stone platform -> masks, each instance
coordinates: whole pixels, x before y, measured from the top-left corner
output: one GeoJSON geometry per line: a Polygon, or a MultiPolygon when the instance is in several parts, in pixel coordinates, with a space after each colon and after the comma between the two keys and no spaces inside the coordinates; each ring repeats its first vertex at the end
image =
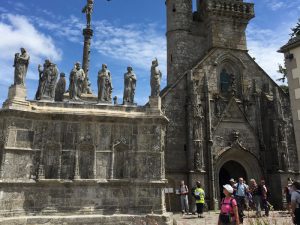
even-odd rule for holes
{"type": "Polygon", "coordinates": [[[69,216],[36,216],[18,217],[4,218],[0,220],[0,225],[119,225],[117,224],[124,225],[145,225],[143,224],[152,225],[174,225],[171,219],[171,214],[159,215],[151,214],[149,215],[112,215],[114,216],[108,215],[79,215],[73,216],[75,215],[69,216]]]}

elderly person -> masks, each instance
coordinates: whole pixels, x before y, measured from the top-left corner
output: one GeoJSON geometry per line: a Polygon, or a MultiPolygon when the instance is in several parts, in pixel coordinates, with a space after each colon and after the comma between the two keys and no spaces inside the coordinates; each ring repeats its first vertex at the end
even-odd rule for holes
{"type": "Polygon", "coordinates": [[[239,213],[239,216],[241,223],[243,222],[244,212],[245,201],[248,190],[248,185],[246,185],[243,178],[239,178],[238,182],[235,186],[236,191],[235,196],[235,198],[237,201],[239,213]]]}
{"type": "Polygon", "coordinates": [[[252,195],[254,204],[255,204],[256,214],[257,217],[261,217],[261,208],[262,192],[261,187],[257,184],[255,179],[251,179],[250,182],[249,187],[249,191],[251,194],[252,195]]]}
{"type": "Polygon", "coordinates": [[[188,196],[189,190],[187,186],[187,184],[186,186],[184,182],[182,179],[179,190],[181,206],[182,211],[182,215],[184,215],[184,213],[189,214],[189,207],[188,196]]]}
{"type": "Polygon", "coordinates": [[[236,200],[232,197],[233,191],[234,191],[231,185],[227,184],[223,186],[223,192],[225,196],[225,197],[221,202],[221,209],[218,222],[218,225],[239,225],[239,217],[237,204],[236,200]]]}

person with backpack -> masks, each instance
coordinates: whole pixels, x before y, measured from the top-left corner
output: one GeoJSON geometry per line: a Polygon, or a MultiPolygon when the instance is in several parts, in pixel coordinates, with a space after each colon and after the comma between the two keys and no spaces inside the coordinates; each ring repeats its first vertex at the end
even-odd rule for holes
{"type": "Polygon", "coordinates": [[[197,210],[198,218],[204,218],[203,216],[203,212],[205,201],[205,193],[203,189],[202,188],[201,183],[202,182],[198,181],[196,183],[197,188],[194,191],[194,195],[196,200],[196,204],[197,210]]]}
{"type": "Polygon", "coordinates": [[[187,185],[186,186],[184,182],[182,179],[180,186],[179,192],[181,205],[182,213],[183,216],[185,214],[183,213],[189,214],[189,208],[188,195],[189,191],[187,185]]]}
{"type": "Polygon", "coordinates": [[[292,213],[293,223],[297,225],[300,225],[300,182],[296,181],[292,183],[292,191],[293,189],[291,196],[291,209],[292,213]]]}
{"type": "Polygon", "coordinates": [[[227,184],[223,186],[223,192],[225,196],[226,197],[222,199],[221,204],[221,208],[219,217],[218,221],[218,225],[239,225],[239,219],[238,208],[236,200],[232,197],[233,191],[234,191],[231,185],[227,184]]]}
{"type": "Polygon", "coordinates": [[[235,186],[236,191],[235,196],[235,198],[237,202],[239,215],[240,221],[240,223],[243,223],[244,211],[245,201],[246,195],[248,191],[248,185],[245,184],[243,178],[239,178],[239,180],[237,184],[235,186]]]}

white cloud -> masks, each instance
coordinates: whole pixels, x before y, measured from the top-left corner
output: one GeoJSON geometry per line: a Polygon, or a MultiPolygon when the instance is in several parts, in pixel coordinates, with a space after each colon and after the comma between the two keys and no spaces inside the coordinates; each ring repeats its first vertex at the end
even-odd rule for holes
{"type": "MultiPolygon", "coordinates": [[[[280,29],[282,30],[277,29],[271,30],[267,29],[263,29],[253,25],[250,25],[247,31],[248,43],[248,47],[250,55],[254,57],[259,65],[275,80],[283,76],[277,72],[278,68],[278,64],[284,64],[283,54],[277,52],[281,46],[283,46],[287,42],[289,38],[288,33],[289,35],[289,28],[292,25],[285,25],[284,27],[287,29],[280,29]]],[[[279,26],[282,28],[284,26],[279,26]]]]}
{"type": "MultiPolygon", "coordinates": [[[[23,47],[27,50],[31,57],[29,69],[27,76],[28,79],[37,79],[37,65],[45,60],[46,57],[52,60],[57,61],[61,60],[62,54],[60,50],[56,47],[51,37],[45,35],[39,32],[29,21],[26,17],[18,15],[6,14],[2,14],[0,17],[0,34],[1,32],[0,41],[0,58],[1,68],[0,66],[1,81],[0,79],[1,84],[7,87],[13,83],[14,70],[13,66],[14,54],[20,51],[20,48],[23,47]]],[[[1,91],[7,91],[6,89],[1,91]]]]}
{"type": "Polygon", "coordinates": [[[114,58],[114,59],[124,61],[141,69],[146,70],[150,69],[152,58],[153,60],[156,56],[160,62],[160,67],[164,74],[166,74],[166,39],[163,33],[159,33],[155,24],[145,24],[147,25],[134,24],[118,27],[114,26],[110,23],[105,21],[97,21],[95,24],[95,39],[93,44],[94,48],[96,48],[98,52],[106,56],[114,58]]]}

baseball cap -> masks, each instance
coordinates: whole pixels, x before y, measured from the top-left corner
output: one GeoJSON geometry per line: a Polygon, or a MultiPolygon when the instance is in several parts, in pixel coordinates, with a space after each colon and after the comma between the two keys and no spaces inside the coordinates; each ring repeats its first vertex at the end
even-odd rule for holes
{"type": "Polygon", "coordinates": [[[228,191],[228,192],[232,194],[234,190],[233,189],[231,185],[227,184],[222,187],[228,191]]]}

